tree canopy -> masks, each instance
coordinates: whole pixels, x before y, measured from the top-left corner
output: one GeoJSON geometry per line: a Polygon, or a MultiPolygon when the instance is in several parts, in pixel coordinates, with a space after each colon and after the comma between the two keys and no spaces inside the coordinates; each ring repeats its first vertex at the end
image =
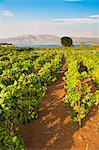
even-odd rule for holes
{"type": "Polygon", "coordinates": [[[73,42],[71,38],[69,37],[62,37],[61,40],[61,44],[64,46],[72,46],[73,44],[73,42]]]}

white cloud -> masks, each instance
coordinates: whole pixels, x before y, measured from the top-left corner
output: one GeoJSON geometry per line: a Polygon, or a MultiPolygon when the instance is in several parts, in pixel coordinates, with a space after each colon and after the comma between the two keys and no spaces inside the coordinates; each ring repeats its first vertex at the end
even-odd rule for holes
{"type": "Polygon", "coordinates": [[[0,22],[0,38],[11,37],[19,35],[28,34],[33,34],[38,33],[39,21],[30,21],[32,22],[26,21],[12,21],[6,22],[6,20],[2,22],[0,22]]]}
{"type": "Polygon", "coordinates": [[[17,36],[20,35],[24,35],[33,34],[31,35],[40,34],[49,34],[62,36],[66,35],[69,36],[73,36],[90,37],[99,37],[98,20],[99,19],[85,18],[61,18],[59,19],[54,19],[50,21],[22,21],[15,20],[17,21],[12,21],[6,22],[6,20],[2,22],[0,22],[0,38],[11,37],[17,36]]]}
{"type": "Polygon", "coordinates": [[[94,18],[55,18],[57,19],[52,19],[53,22],[56,22],[70,25],[79,24],[92,24],[99,23],[99,19],[97,18],[98,19],[94,18]]]}
{"type": "Polygon", "coordinates": [[[99,19],[99,15],[94,15],[90,16],[90,18],[95,19],[99,19]]]}
{"type": "Polygon", "coordinates": [[[4,10],[1,15],[5,17],[13,17],[14,16],[13,12],[12,12],[9,10],[4,10]]]}

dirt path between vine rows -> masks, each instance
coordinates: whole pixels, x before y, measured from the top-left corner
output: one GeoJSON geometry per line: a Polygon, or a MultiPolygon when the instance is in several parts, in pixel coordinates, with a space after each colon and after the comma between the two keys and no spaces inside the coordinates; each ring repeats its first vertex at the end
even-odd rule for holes
{"type": "Polygon", "coordinates": [[[64,88],[64,81],[62,80],[63,72],[62,72],[58,75],[58,79],[48,87],[47,93],[43,101],[42,102],[39,114],[39,118],[35,120],[34,119],[31,123],[26,126],[22,126],[20,130],[21,135],[23,138],[25,145],[26,150],[99,150],[99,119],[98,115],[95,114],[92,110],[91,113],[83,122],[83,126],[80,130],[78,124],[79,123],[71,123],[71,116],[70,114],[71,108],[65,105],[64,101],[64,97],[66,93],[65,89],[64,88]]]}

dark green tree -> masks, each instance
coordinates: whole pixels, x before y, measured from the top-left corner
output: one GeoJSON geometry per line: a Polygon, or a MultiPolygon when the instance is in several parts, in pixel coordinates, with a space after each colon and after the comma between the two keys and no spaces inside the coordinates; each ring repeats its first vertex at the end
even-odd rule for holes
{"type": "Polygon", "coordinates": [[[69,37],[62,37],[61,40],[61,44],[64,46],[72,46],[73,44],[73,42],[71,38],[69,37]]]}

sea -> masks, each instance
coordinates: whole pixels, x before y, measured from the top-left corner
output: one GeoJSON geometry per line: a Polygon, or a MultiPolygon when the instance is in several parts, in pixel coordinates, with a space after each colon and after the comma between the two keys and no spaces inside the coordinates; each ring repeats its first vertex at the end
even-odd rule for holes
{"type": "MultiPolygon", "coordinates": [[[[47,44],[43,45],[39,45],[27,44],[18,44],[15,46],[20,47],[28,47],[41,48],[49,48],[62,47],[61,43],[60,45],[58,44],[54,45],[56,44],[51,44],[47,45],[49,44],[45,45],[47,44]]],[[[90,46],[94,44],[91,43],[86,43],[85,46],[90,46]]],[[[74,47],[78,47],[79,49],[80,45],[81,44],[74,44],[74,47]]]]}

